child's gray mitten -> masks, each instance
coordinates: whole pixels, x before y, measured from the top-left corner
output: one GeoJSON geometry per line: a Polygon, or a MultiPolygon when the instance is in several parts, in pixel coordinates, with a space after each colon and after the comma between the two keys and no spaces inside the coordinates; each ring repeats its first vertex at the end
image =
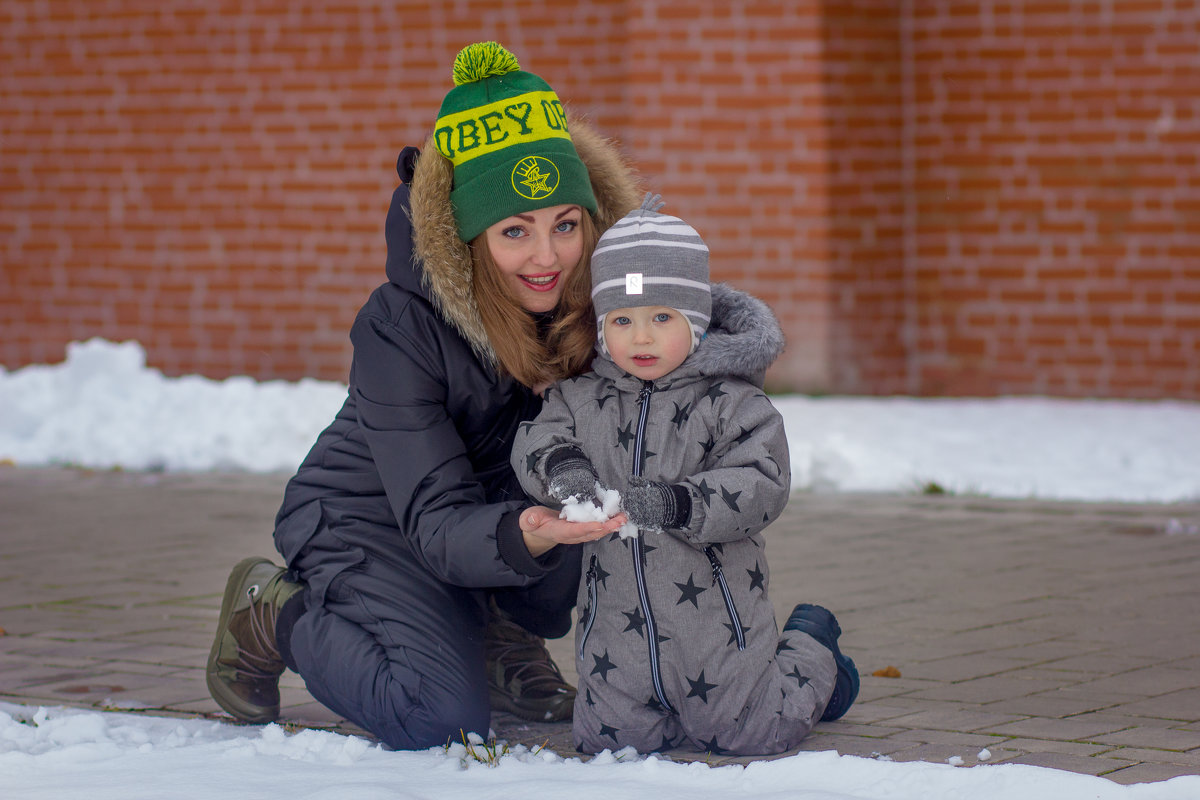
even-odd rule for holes
{"type": "Polygon", "coordinates": [[[666,484],[631,475],[627,488],[622,495],[622,506],[630,522],[643,530],[656,531],[685,528],[690,520],[692,507],[691,495],[686,486],[666,484]]]}
{"type": "Polygon", "coordinates": [[[585,454],[577,447],[570,445],[556,448],[547,458],[545,468],[548,494],[563,504],[572,499],[587,501],[595,497],[599,480],[597,472],[585,454]]]}

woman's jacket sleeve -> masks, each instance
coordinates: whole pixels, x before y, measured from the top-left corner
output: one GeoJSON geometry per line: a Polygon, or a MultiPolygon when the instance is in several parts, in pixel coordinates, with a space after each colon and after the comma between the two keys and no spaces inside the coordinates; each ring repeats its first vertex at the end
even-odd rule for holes
{"type": "Polygon", "coordinates": [[[491,503],[447,407],[451,381],[443,348],[447,346],[432,315],[393,308],[386,318],[361,313],[351,330],[355,362],[352,383],[360,429],[370,450],[396,521],[416,556],[428,570],[450,584],[473,588],[528,585],[555,567],[562,556],[560,547],[535,560],[524,546],[517,521],[520,510],[527,505],[522,499],[491,503]]]}

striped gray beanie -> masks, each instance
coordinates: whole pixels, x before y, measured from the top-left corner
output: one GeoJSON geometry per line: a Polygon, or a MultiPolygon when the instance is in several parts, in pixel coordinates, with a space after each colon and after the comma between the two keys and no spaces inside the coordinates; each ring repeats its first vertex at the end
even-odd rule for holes
{"type": "Polygon", "coordinates": [[[688,319],[693,331],[693,349],[709,328],[711,312],[711,291],[709,279],[709,250],[697,231],[683,220],[657,211],[663,205],[659,195],[647,195],[641,206],[623,217],[601,236],[591,258],[592,298],[597,318],[598,337],[603,348],[603,326],[606,315],[614,309],[635,307],[660,306],[676,309],[688,319]]]}

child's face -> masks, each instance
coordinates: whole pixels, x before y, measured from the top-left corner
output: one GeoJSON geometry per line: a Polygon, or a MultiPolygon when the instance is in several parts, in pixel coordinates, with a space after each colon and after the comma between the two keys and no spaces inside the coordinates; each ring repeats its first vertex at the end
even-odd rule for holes
{"type": "Polygon", "coordinates": [[[614,362],[630,375],[643,380],[655,380],[671,372],[683,363],[691,350],[692,332],[688,320],[677,310],[660,306],[615,309],[606,315],[604,323],[605,343],[614,362]]]}

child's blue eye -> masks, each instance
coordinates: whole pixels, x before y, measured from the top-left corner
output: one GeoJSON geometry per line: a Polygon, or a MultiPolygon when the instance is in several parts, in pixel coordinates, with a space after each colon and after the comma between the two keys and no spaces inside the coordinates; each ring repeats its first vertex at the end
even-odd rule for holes
{"type": "Polygon", "coordinates": [[[630,318],[624,316],[620,316],[613,319],[613,325],[623,326],[631,324],[630,318]]]}
{"type": "Polygon", "coordinates": [[[654,317],[655,321],[662,323],[668,322],[671,318],[670,314],[665,312],[661,312],[654,317]]]}

